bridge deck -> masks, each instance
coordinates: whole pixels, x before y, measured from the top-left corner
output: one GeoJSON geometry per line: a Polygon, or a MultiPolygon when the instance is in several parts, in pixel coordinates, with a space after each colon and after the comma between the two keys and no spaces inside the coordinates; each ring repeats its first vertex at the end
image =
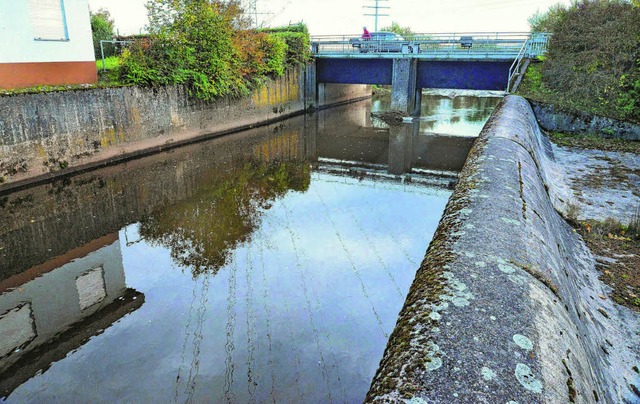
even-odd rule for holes
{"type": "Polygon", "coordinates": [[[315,58],[355,58],[359,59],[412,58],[432,60],[461,60],[466,61],[483,60],[502,61],[513,60],[522,55],[528,58],[542,55],[547,49],[548,34],[512,33],[458,33],[436,34],[417,34],[410,37],[397,37],[387,41],[388,36],[374,34],[374,39],[365,40],[356,35],[330,36],[320,36],[312,38],[312,48],[315,58]]]}

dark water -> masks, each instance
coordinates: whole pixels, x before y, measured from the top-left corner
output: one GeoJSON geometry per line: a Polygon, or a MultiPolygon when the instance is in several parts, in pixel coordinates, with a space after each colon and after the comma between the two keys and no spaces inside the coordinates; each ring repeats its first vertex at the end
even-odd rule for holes
{"type": "Polygon", "coordinates": [[[425,134],[422,122],[389,130],[371,122],[371,102],[362,102],[110,167],[0,197],[0,396],[11,402],[203,402],[358,402],[363,400],[413,278],[444,209],[453,182],[474,139],[457,136],[425,134]]]}

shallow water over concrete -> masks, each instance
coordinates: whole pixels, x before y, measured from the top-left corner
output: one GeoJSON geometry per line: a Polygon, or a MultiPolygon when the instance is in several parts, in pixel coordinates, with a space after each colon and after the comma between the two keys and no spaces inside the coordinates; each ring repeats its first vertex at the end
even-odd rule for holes
{"type": "Polygon", "coordinates": [[[371,102],[362,102],[90,172],[0,197],[0,344],[0,394],[10,402],[124,401],[231,402],[358,402],[365,396],[410,285],[442,213],[471,142],[424,134],[419,125],[409,125],[398,131],[371,126],[371,102]]]}

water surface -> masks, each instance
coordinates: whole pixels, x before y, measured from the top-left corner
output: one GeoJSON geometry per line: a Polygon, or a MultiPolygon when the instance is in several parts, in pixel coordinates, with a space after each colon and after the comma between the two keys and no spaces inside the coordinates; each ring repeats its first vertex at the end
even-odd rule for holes
{"type": "Polygon", "coordinates": [[[409,287],[438,222],[472,141],[445,135],[426,135],[422,123],[391,130],[372,123],[370,102],[363,102],[182,148],[1,196],[0,265],[0,394],[10,402],[126,401],[227,402],[361,402],[366,394],[409,287]]]}

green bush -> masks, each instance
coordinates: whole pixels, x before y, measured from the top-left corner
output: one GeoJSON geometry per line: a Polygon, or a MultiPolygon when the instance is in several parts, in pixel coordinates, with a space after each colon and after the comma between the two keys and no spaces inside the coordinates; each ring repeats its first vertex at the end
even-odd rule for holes
{"type": "Polygon", "coordinates": [[[308,34],[301,32],[278,32],[271,35],[281,38],[286,44],[286,56],[284,61],[287,66],[294,66],[306,63],[310,58],[311,55],[310,50],[310,39],[308,34]]]}
{"type": "MultiPolygon", "coordinates": [[[[229,2],[218,0],[191,0],[187,1],[165,0],[154,0],[147,3],[151,33],[148,37],[137,39],[131,47],[123,53],[121,76],[124,82],[140,85],[184,84],[199,98],[207,100],[222,96],[247,94],[252,83],[259,82],[264,76],[281,76],[286,66],[301,63],[308,58],[309,38],[306,32],[279,32],[273,33],[249,29],[248,22],[237,2],[229,2]]],[[[292,28],[301,31],[307,31],[303,23],[292,28]]]]}
{"type": "Polygon", "coordinates": [[[149,39],[139,39],[123,55],[122,76],[125,81],[140,85],[169,84],[186,84],[196,97],[207,100],[220,96],[245,94],[248,90],[243,79],[238,51],[234,44],[233,17],[227,14],[224,3],[210,3],[205,0],[189,1],[177,10],[171,23],[157,27],[149,39]]]}
{"type": "Polygon", "coordinates": [[[284,32],[301,33],[308,35],[309,33],[308,28],[305,23],[300,23],[287,25],[287,26],[276,27],[264,28],[259,31],[269,33],[280,33],[284,32]]]}
{"type": "Polygon", "coordinates": [[[284,40],[287,46],[285,61],[285,66],[294,66],[306,63],[311,58],[309,33],[306,24],[301,23],[279,27],[265,28],[260,30],[260,32],[274,35],[284,40]]]}
{"type": "MultiPolygon", "coordinates": [[[[95,59],[102,59],[102,51],[100,45],[100,40],[112,40],[114,35],[114,21],[111,17],[109,11],[100,8],[97,13],[90,13],[90,19],[95,59]]],[[[116,55],[116,50],[113,44],[103,44],[104,56],[108,57],[116,55]]]]}
{"type": "Polygon", "coordinates": [[[543,65],[541,78],[536,77],[530,83],[540,79],[536,92],[523,94],[569,107],[615,118],[640,122],[640,8],[622,0],[578,1],[569,7],[555,6],[546,14],[534,16],[530,20],[533,30],[550,29],[554,35],[550,38],[548,54],[543,65]]]}

